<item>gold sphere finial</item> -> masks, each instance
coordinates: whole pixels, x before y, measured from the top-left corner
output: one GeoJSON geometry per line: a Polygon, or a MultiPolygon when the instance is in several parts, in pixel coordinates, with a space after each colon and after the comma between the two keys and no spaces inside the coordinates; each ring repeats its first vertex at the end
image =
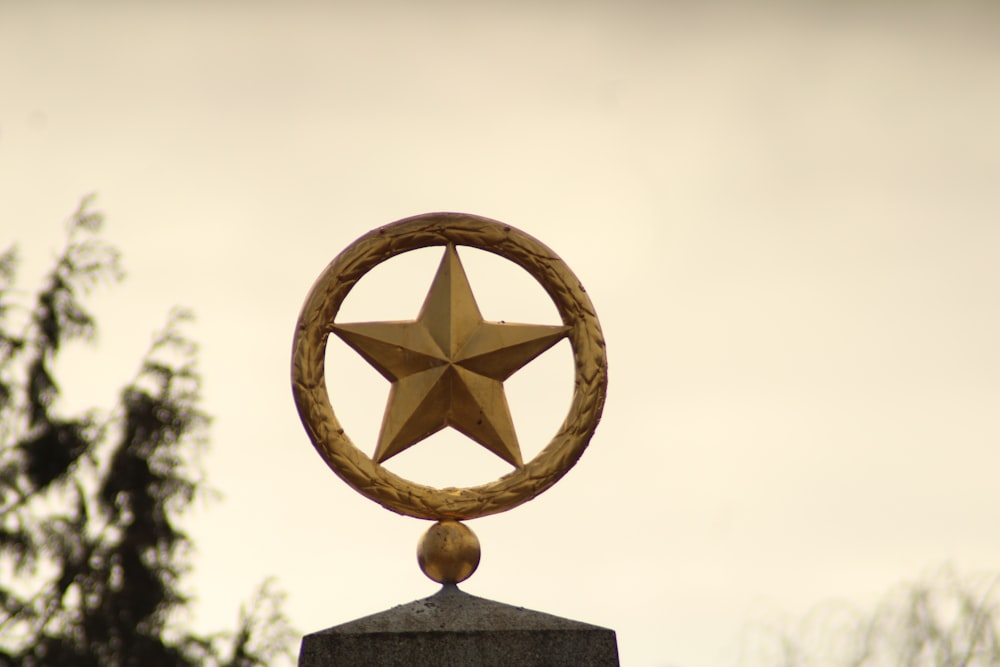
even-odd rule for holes
{"type": "Polygon", "coordinates": [[[463,581],[472,575],[478,567],[481,552],[478,539],[471,529],[461,522],[453,520],[442,520],[432,525],[420,539],[417,549],[417,557],[421,570],[433,581],[443,584],[456,584],[463,581]]]}

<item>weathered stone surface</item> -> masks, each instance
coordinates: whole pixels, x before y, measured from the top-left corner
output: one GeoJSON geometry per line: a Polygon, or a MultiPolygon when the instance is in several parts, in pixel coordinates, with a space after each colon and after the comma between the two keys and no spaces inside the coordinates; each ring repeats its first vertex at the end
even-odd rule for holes
{"type": "Polygon", "coordinates": [[[516,665],[530,667],[618,667],[616,635],[613,630],[471,596],[453,586],[446,586],[433,596],[305,636],[302,643],[298,667],[410,667],[424,665],[443,667],[494,667],[516,665]]]}

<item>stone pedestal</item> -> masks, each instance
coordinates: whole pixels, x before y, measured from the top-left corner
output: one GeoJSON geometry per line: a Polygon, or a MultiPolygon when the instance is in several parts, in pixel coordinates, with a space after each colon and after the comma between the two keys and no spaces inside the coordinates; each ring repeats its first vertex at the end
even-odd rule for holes
{"type": "Polygon", "coordinates": [[[619,667],[616,636],[613,630],[492,601],[466,594],[453,585],[447,585],[433,596],[308,635],[303,638],[298,667],[410,667],[426,665],[437,667],[619,667]]]}

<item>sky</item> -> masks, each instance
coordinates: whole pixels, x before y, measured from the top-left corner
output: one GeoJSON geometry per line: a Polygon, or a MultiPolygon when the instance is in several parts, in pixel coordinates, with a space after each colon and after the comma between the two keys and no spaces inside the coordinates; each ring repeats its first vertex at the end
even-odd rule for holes
{"type": "MultiPolygon", "coordinates": [[[[194,310],[206,409],[215,418],[203,468],[222,500],[198,505],[185,522],[197,548],[187,586],[197,599],[188,620],[206,630],[228,627],[259,581],[272,575],[287,594],[286,610],[300,632],[312,632],[435,593],[416,565],[415,545],[428,523],[388,512],[343,484],[313,451],[292,403],[289,374],[292,332],[309,287],[335,255],[368,230],[421,212],[460,211],[498,219],[536,237],[560,255],[587,288],[607,337],[609,392],[602,422],[578,465],[542,496],[509,512],[468,522],[482,543],[482,563],[463,587],[468,593],[616,629],[623,666],[759,665],[747,638],[833,599],[870,607],[888,588],[950,562],[963,573],[1000,570],[1000,410],[1000,12],[988,2],[839,3],[529,2],[286,2],[56,3],[0,2],[0,226],[24,257],[21,286],[32,285],[61,244],[64,221],[87,192],[108,217],[104,236],[122,250],[128,278],[91,296],[101,329],[97,345],[72,348],[61,362],[67,410],[111,404],[173,305],[194,310]]],[[[529,454],[543,448],[565,416],[572,384],[571,352],[564,342],[511,378],[507,390],[522,446],[529,454]]],[[[441,254],[426,249],[381,266],[357,286],[342,311],[343,321],[415,318],[441,254]]],[[[559,318],[538,285],[500,258],[459,248],[486,319],[554,324],[559,318]]],[[[389,385],[335,339],[327,354],[333,407],[358,446],[372,450],[389,385]]],[[[413,480],[439,486],[477,484],[504,473],[503,464],[458,435],[441,434],[386,465],[413,480]]]]}

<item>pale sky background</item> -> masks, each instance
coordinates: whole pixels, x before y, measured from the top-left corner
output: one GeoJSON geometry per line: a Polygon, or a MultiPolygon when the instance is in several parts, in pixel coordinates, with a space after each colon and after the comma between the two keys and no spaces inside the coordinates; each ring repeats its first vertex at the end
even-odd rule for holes
{"type": "MultiPolygon", "coordinates": [[[[390,513],[354,492],[324,466],[300,426],[289,388],[290,343],[298,311],[315,277],[340,250],[369,229],[418,213],[451,209],[496,218],[534,235],[559,253],[588,288],[607,337],[611,385],[602,425],[577,467],[545,495],[508,513],[471,522],[484,547],[481,568],[462,588],[472,594],[615,628],[625,666],[757,664],[739,650],[757,622],[799,616],[826,599],[870,605],[888,588],[950,561],[963,573],[1000,570],[1000,11],[990,2],[722,4],[634,2],[390,3],[61,3],[0,2],[0,225],[25,256],[21,285],[31,285],[62,241],[63,223],[82,195],[95,190],[108,220],[105,236],[123,250],[128,280],[93,295],[102,333],[97,346],[72,349],[63,365],[69,408],[110,404],[173,304],[195,310],[206,409],[215,416],[206,474],[225,500],[198,509],[186,523],[196,543],[193,622],[205,630],[232,625],[240,603],[263,577],[274,575],[288,594],[287,611],[300,632],[311,632],[434,593],[415,563],[415,542],[429,524],[390,513]]],[[[562,344],[509,382],[514,420],[529,453],[547,442],[564,416],[571,379],[568,348],[562,344]]],[[[425,252],[383,272],[345,307],[345,320],[414,318],[439,256],[425,252]]],[[[554,309],[519,271],[468,252],[466,266],[487,318],[554,323],[554,309]]],[[[356,442],[373,445],[388,384],[340,347],[331,351],[333,406],[356,442]]],[[[495,462],[459,436],[427,445],[441,456],[398,461],[417,482],[465,485],[495,477],[495,462]]]]}

